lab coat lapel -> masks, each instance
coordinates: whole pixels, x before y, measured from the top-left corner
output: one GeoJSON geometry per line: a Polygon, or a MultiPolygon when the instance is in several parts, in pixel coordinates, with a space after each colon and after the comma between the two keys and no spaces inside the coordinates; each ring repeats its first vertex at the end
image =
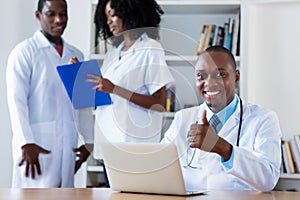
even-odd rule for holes
{"type": "MultiPolygon", "coordinates": [[[[238,128],[240,120],[240,102],[239,102],[236,109],[232,115],[225,124],[220,131],[218,135],[222,137],[231,138],[230,140],[231,140],[230,142],[235,145],[236,143],[236,139],[238,132],[238,128]],[[232,136],[229,136],[230,135],[232,136]]],[[[246,103],[245,104],[243,100],[243,121],[249,114],[249,110],[246,103]]],[[[242,132],[241,130],[241,134],[242,136],[242,132]]]]}

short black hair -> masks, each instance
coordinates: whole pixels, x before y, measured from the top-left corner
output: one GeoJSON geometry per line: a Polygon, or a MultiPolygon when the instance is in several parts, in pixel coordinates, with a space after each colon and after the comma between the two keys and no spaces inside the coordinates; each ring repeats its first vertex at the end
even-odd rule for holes
{"type": "MultiPolygon", "coordinates": [[[[53,1],[51,0],[40,0],[38,1],[37,10],[40,12],[42,12],[45,2],[49,1],[53,1]]],[[[67,5],[67,4],[66,0],[61,0],[64,1],[66,5],[67,5]]]]}
{"type": "MultiPolygon", "coordinates": [[[[133,34],[129,35],[135,39],[145,32],[147,33],[149,37],[155,39],[159,38],[159,34],[158,27],[161,20],[160,16],[165,13],[160,7],[155,0],[103,0],[99,0],[96,9],[94,17],[94,21],[96,26],[96,33],[98,33],[101,38],[105,40],[112,37],[113,35],[110,31],[105,14],[105,8],[106,4],[110,1],[111,3],[111,8],[115,10],[115,15],[122,19],[123,26],[128,30],[136,29],[133,34]],[[146,27],[155,27],[153,28],[144,28],[146,27]]],[[[113,45],[119,45],[122,40],[121,38],[117,39],[115,36],[113,40],[113,45]]]]}
{"type": "Polygon", "coordinates": [[[236,71],[237,65],[236,67],[236,62],[234,57],[230,50],[229,50],[226,48],[222,46],[216,45],[212,46],[211,46],[206,49],[205,52],[209,53],[212,52],[221,52],[226,54],[229,58],[229,60],[231,64],[234,68],[236,71]]]}

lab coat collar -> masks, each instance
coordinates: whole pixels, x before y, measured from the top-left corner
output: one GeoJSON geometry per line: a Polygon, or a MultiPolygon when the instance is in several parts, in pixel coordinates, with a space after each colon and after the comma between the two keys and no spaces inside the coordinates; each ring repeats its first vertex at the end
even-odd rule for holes
{"type": "MultiPolygon", "coordinates": [[[[233,127],[237,127],[240,121],[240,101],[239,101],[237,106],[236,109],[232,115],[228,120],[221,130],[220,129],[219,135],[223,135],[223,133],[229,132],[227,131],[233,128],[233,127]]],[[[250,114],[250,110],[248,105],[242,98],[243,108],[243,122],[250,114]]]]}
{"type": "MultiPolygon", "coordinates": [[[[223,126],[218,134],[218,135],[222,136],[223,134],[224,133],[229,132],[227,131],[233,128],[233,127],[238,126],[240,118],[240,101],[239,101],[234,112],[229,118],[225,124],[223,126]]],[[[246,102],[242,99],[243,107],[243,120],[244,120],[250,115],[250,111],[248,106],[246,102]]],[[[201,111],[198,113],[198,119],[201,119],[202,114],[203,110],[207,110],[209,109],[205,102],[203,104],[204,108],[199,110],[201,111]]],[[[212,114],[209,116],[208,117],[209,120],[212,114]]]]}
{"type": "MultiPolygon", "coordinates": [[[[33,37],[36,42],[38,48],[48,48],[52,46],[51,42],[48,40],[40,30],[36,31],[33,37]]],[[[66,43],[62,37],[63,49],[63,57],[66,53],[66,55],[71,54],[73,53],[72,47],[71,49],[69,45],[67,42],[66,43]]]]}
{"type": "Polygon", "coordinates": [[[51,46],[51,45],[50,41],[46,38],[40,30],[39,30],[37,31],[36,31],[33,37],[36,42],[38,48],[43,48],[51,46]]]}

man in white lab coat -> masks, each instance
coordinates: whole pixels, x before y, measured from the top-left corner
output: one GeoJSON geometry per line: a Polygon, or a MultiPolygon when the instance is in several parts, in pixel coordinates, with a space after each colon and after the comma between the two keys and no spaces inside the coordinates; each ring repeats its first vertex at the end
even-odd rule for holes
{"type": "Polygon", "coordinates": [[[12,187],[74,187],[74,175],[81,165],[86,160],[90,153],[87,147],[89,145],[83,145],[77,148],[78,142],[78,133],[82,134],[86,144],[93,144],[93,119],[91,109],[74,110],[65,90],[56,71],[56,66],[67,63],[73,56],[83,60],[83,55],[79,50],[65,42],[61,37],[66,27],[68,18],[67,11],[67,4],[65,0],[39,0],[38,5],[38,9],[35,14],[41,25],[41,30],[37,31],[33,36],[17,45],[11,53],[8,60],[7,71],[7,86],[8,104],[11,118],[11,122],[13,134],[13,174],[12,187]]]}
{"type": "Polygon", "coordinates": [[[200,55],[195,66],[196,87],[198,92],[205,102],[199,106],[181,110],[176,113],[175,117],[162,142],[169,143],[173,142],[177,145],[180,156],[186,187],[189,189],[216,189],[271,191],[274,188],[278,180],[280,172],[281,156],[281,132],[278,119],[275,113],[265,108],[242,101],[235,93],[235,88],[238,84],[240,76],[239,72],[236,68],[236,64],[233,56],[230,51],[220,46],[212,46],[200,55]]]}

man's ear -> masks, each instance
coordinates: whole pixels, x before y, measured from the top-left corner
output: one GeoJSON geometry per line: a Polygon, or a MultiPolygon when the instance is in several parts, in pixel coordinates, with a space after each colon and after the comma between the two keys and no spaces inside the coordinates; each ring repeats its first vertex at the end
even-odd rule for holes
{"type": "Polygon", "coordinates": [[[236,70],[235,75],[235,82],[237,85],[240,79],[240,71],[238,70],[236,70]]]}
{"type": "Polygon", "coordinates": [[[36,19],[40,20],[40,15],[42,14],[38,11],[35,11],[35,15],[36,19]]]}

